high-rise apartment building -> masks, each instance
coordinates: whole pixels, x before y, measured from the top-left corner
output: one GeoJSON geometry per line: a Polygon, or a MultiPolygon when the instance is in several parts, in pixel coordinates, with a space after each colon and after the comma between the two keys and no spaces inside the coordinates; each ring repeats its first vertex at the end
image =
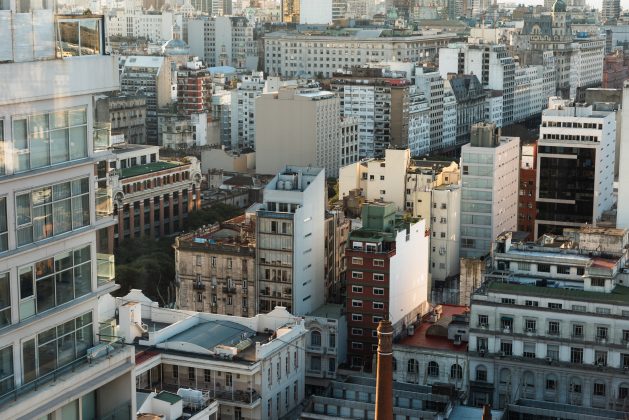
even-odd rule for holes
{"type": "Polygon", "coordinates": [[[129,56],[124,60],[120,81],[122,93],[128,95],[144,95],[146,99],[146,138],[148,144],[158,145],[158,109],[173,103],[176,99],[176,82],[175,74],[171,59],[167,57],[151,56],[129,56]]]}
{"type": "Polygon", "coordinates": [[[622,9],[620,0],[603,0],[601,12],[601,16],[604,22],[610,22],[617,21],[620,15],[622,9]]]}
{"type": "Polygon", "coordinates": [[[325,295],[324,262],[325,178],[325,172],[322,168],[286,166],[267,185],[264,190],[263,203],[256,213],[256,243],[257,249],[255,273],[258,293],[258,312],[265,313],[271,311],[277,306],[284,306],[291,314],[304,315],[313,311],[323,304],[325,295]]]}
{"type": "Polygon", "coordinates": [[[335,93],[314,88],[291,86],[285,86],[274,92],[264,94],[255,101],[256,113],[255,124],[256,146],[256,173],[271,174],[280,171],[287,161],[300,166],[314,166],[324,168],[327,175],[337,177],[341,158],[340,100],[335,93]]]}
{"type": "Polygon", "coordinates": [[[257,42],[253,38],[253,27],[249,23],[246,17],[240,16],[216,16],[210,17],[204,16],[188,21],[188,43],[191,55],[200,57],[205,64],[210,67],[221,66],[228,66],[255,71],[258,66],[257,42]]]}
{"type": "Polygon", "coordinates": [[[300,12],[301,0],[281,0],[281,21],[285,23],[300,23],[300,12]]]}
{"type": "Polygon", "coordinates": [[[62,418],[131,418],[135,415],[134,352],[113,337],[102,335],[101,327],[109,321],[99,316],[99,298],[115,290],[113,256],[103,251],[108,241],[103,229],[115,223],[111,210],[111,198],[102,168],[109,154],[109,132],[94,129],[94,96],[119,89],[118,60],[105,54],[101,36],[104,27],[102,16],[55,16],[50,9],[15,9],[15,3],[5,3],[0,12],[0,114],[0,417],[9,419],[62,418]]]}
{"type": "Polygon", "coordinates": [[[346,310],[348,321],[348,351],[349,363],[353,366],[371,369],[373,356],[376,352],[378,340],[376,328],[381,320],[388,319],[393,325],[395,336],[428,311],[428,277],[429,239],[425,220],[404,221],[396,216],[397,209],[394,203],[375,202],[362,205],[362,227],[350,233],[346,254],[347,264],[347,291],[346,310]]]}
{"type": "Polygon", "coordinates": [[[189,116],[196,114],[205,114],[208,120],[210,119],[212,104],[212,77],[202,65],[201,61],[192,61],[186,63],[186,65],[177,70],[177,112],[182,115],[189,116]]]}
{"type": "Polygon", "coordinates": [[[255,123],[256,119],[255,104],[256,100],[265,90],[265,82],[263,72],[257,72],[250,75],[245,75],[237,85],[237,89],[231,91],[231,149],[238,150],[248,148],[255,149],[255,142],[256,136],[255,123]]]}
{"type": "Polygon", "coordinates": [[[576,227],[586,224],[596,225],[604,211],[609,210],[613,204],[613,188],[616,132],[616,116],[617,104],[597,104],[584,106],[554,97],[549,99],[549,108],[543,112],[537,151],[537,185],[536,198],[538,214],[535,223],[535,238],[547,233],[560,233],[564,227],[576,227]]]}
{"type": "Polygon", "coordinates": [[[534,239],[535,229],[535,222],[537,215],[536,195],[537,175],[537,142],[527,144],[523,144],[521,149],[520,168],[520,180],[518,206],[518,231],[529,233],[529,239],[534,239]]]}
{"type": "Polygon", "coordinates": [[[480,123],[472,126],[471,142],[463,146],[461,150],[462,179],[461,202],[461,233],[460,256],[466,258],[479,258],[490,253],[492,240],[502,232],[517,229],[518,211],[518,192],[520,139],[516,137],[498,137],[494,123],[480,123]]]}

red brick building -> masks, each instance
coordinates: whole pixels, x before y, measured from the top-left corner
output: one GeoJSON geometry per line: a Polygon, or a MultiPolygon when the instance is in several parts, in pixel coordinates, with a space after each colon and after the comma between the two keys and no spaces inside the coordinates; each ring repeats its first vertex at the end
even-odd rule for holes
{"type": "Polygon", "coordinates": [[[602,88],[623,89],[623,82],[629,78],[629,56],[625,56],[622,50],[617,50],[604,57],[604,63],[602,88]]]}
{"type": "Polygon", "coordinates": [[[536,185],[537,171],[536,167],[537,151],[537,143],[522,144],[521,154],[520,181],[518,211],[518,231],[529,232],[529,240],[537,239],[533,237],[535,229],[536,209],[536,185]]]}
{"type": "Polygon", "coordinates": [[[188,116],[193,114],[206,113],[209,120],[211,109],[212,87],[210,74],[204,69],[192,69],[184,68],[177,71],[177,110],[179,114],[188,116]]]}

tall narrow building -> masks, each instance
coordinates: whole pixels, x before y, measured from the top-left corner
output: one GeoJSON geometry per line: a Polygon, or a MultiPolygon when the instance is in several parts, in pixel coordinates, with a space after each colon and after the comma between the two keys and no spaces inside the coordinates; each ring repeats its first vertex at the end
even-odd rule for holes
{"type": "Polygon", "coordinates": [[[102,233],[114,223],[104,170],[110,138],[107,128],[94,127],[94,95],[119,89],[118,63],[115,57],[104,55],[103,18],[98,16],[54,16],[53,10],[0,10],[0,138],[0,417],[5,419],[74,418],[132,418],[135,412],[134,352],[116,341],[112,334],[101,329],[107,320],[99,319],[98,298],[117,289],[113,279],[113,257],[101,252],[111,238],[102,233]]]}

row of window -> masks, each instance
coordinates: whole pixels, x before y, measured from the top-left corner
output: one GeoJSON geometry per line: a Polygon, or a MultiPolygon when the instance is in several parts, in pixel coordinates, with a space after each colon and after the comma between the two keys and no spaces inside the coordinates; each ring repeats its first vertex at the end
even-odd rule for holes
{"type": "MultiPolygon", "coordinates": [[[[374,281],[384,281],[384,274],[382,273],[373,273],[372,277],[374,281]]],[[[363,277],[364,273],[362,272],[356,271],[352,271],[352,279],[363,279],[363,277]]]]}
{"type": "MultiPolygon", "coordinates": [[[[378,288],[374,287],[373,289],[372,287],[372,293],[375,295],[384,295],[384,289],[382,288],[378,288]]],[[[352,292],[355,293],[363,293],[363,286],[359,286],[355,285],[353,286],[352,287],[352,292]]]]}
{"type": "MultiPolygon", "coordinates": [[[[363,258],[361,257],[352,257],[351,261],[353,265],[363,265],[363,258]]],[[[372,262],[373,266],[380,267],[384,267],[384,260],[382,259],[373,259],[372,262]]]]}
{"type": "MultiPolygon", "coordinates": [[[[363,314],[359,314],[353,313],[352,316],[352,321],[360,322],[363,321],[363,314]]],[[[372,321],[373,323],[377,324],[384,318],[381,316],[372,316],[372,321]]]]}

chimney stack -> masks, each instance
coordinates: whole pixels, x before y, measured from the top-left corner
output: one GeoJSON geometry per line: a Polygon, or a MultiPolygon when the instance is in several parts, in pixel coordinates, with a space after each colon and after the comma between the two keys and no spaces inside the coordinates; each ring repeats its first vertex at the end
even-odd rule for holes
{"type": "Polygon", "coordinates": [[[375,420],[388,420],[393,418],[393,408],[392,399],[393,391],[392,346],[393,330],[391,322],[387,320],[380,321],[377,329],[378,335],[377,369],[376,384],[376,397],[375,420]]]}

